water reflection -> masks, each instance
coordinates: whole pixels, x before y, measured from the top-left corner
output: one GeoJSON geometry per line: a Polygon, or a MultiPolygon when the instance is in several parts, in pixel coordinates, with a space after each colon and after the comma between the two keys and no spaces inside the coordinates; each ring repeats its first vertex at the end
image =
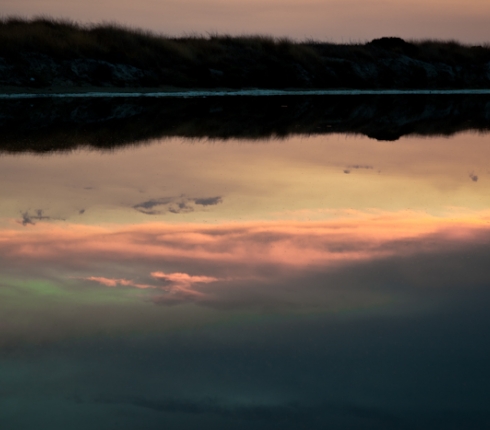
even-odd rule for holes
{"type": "MultiPolygon", "coordinates": [[[[72,224],[60,226],[41,226],[27,231],[3,230],[1,236],[0,254],[5,291],[14,292],[24,282],[33,287],[32,294],[43,294],[44,288],[52,292],[45,297],[50,300],[58,294],[69,297],[109,290],[102,294],[119,298],[130,297],[161,305],[195,304],[218,309],[274,310],[283,312],[336,312],[346,309],[374,308],[379,313],[395,305],[408,306],[414,300],[429,295],[444,301],[452,290],[486,286],[490,279],[485,260],[489,238],[490,211],[481,211],[463,214],[448,213],[446,217],[435,217],[413,212],[358,214],[347,213],[337,219],[322,221],[261,221],[212,225],[151,223],[142,225],[97,227],[72,224]],[[38,291],[37,280],[43,285],[38,291]]],[[[25,294],[32,289],[26,286],[25,294]]]]}
{"type": "Polygon", "coordinates": [[[124,145],[133,145],[157,138],[174,137],[225,139],[252,139],[279,138],[295,135],[320,135],[338,133],[363,135],[379,140],[393,141],[407,135],[431,136],[450,135],[463,131],[474,130],[485,132],[489,131],[490,101],[488,95],[401,95],[353,96],[314,96],[246,97],[218,97],[179,99],[54,99],[0,100],[0,152],[40,152],[65,151],[87,146],[99,149],[112,149],[124,145]]]}
{"type": "Polygon", "coordinates": [[[327,422],[332,428],[486,428],[489,420],[490,374],[488,366],[490,325],[488,315],[490,275],[487,262],[490,239],[488,135],[467,132],[448,138],[404,137],[396,143],[335,134],[267,141],[229,140],[225,142],[167,139],[104,154],[83,150],[40,157],[31,154],[3,155],[0,159],[1,208],[0,213],[0,397],[0,421],[8,428],[152,428],[324,428],[327,422]]]}
{"type": "Polygon", "coordinates": [[[37,228],[48,223],[72,223],[86,225],[99,225],[103,223],[146,223],[155,221],[213,223],[225,221],[278,220],[321,220],[336,217],[336,212],[345,210],[420,211],[436,216],[443,215],[449,210],[486,210],[490,204],[488,191],[490,147],[486,136],[467,133],[451,138],[405,138],[396,143],[371,141],[365,138],[336,135],[300,137],[265,142],[247,141],[207,142],[203,141],[167,140],[140,147],[103,153],[84,151],[51,157],[19,156],[4,156],[0,158],[0,179],[2,188],[1,223],[11,222],[15,228],[28,227],[37,228]]]}

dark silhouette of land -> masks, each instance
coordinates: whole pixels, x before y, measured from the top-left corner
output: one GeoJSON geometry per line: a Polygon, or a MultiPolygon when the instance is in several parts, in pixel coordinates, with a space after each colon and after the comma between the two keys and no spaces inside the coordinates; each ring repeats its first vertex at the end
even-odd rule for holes
{"type": "Polygon", "coordinates": [[[453,41],[405,41],[399,38],[380,38],[364,44],[336,44],[313,41],[297,42],[264,36],[249,36],[237,37],[214,35],[207,37],[188,37],[176,38],[160,36],[148,32],[111,25],[84,26],[69,22],[46,19],[25,20],[9,18],[0,21],[0,91],[8,92],[50,90],[62,92],[98,88],[112,89],[127,88],[150,88],[164,90],[175,88],[190,89],[240,88],[301,89],[469,89],[490,88],[490,46],[465,46],[453,41]]]}
{"type": "MultiPolygon", "coordinates": [[[[455,42],[429,41],[408,42],[398,38],[380,38],[364,44],[335,44],[312,41],[299,42],[262,36],[220,36],[171,38],[115,25],[85,26],[69,22],[46,19],[2,19],[0,23],[0,92],[9,94],[22,92],[61,93],[100,90],[109,92],[196,90],[245,89],[381,89],[409,90],[414,89],[490,89],[490,46],[463,46],[455,42]]],[[[447,135],[466,130],[486,132],[490,129],[490,95],[409,95],[347,96],[216,97],[184,99],[127,98],[105,99],[44,98],[0,100],[0,152],[69,150],[85,146],[106,150],[163,137],[263,139],[299,134],[356,133],[383,140],[395,140],[404,135],[447,135]]]]}
{"type": "Polygon", "coordinates": [[[212,139],[256,139],[279,138],[295,135],[314,135],[336,133],[365,135],[378,140],[394,140],[407,135],[432,136],[447,135],[470,130],[481,132],[490,132],[490,95],[453,96],[445,95],[430,96],[412,95],[399,96],[379,95],[375,96],[328,96],[224,97],[159,99],[151,98],[109,98],[95,99],[47,98],[27,100],[0,100],[0,152],[37,152],[64,151],[85,147],[108,150],[127,145],[141,144],[155,138],[178,137],[212,139]]]}

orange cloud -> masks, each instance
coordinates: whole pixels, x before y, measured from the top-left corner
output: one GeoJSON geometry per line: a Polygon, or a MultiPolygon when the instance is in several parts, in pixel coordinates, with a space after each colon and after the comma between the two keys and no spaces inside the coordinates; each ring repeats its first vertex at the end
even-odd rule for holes
{"type": "Polygon", "coordinates": [[[174,273],[152,272],[151,276],[156,279],[165,282],[165,289],[168,294],[164,296],[159,297],[159,302],[164,303],[178,303],[184,301],[202,299],[207,295],[197,290],[194,286],[194,284],[206,284],[218,281],[218,279],[214,277],[204,276],[193,276],[186,273],[174,273]]]}
{"type": "Polygon", "coordinates": [[[206,276],[193,276],[186,273],[171,273],[167,274],[162,272],[152,272],[151,275],[154,279],[163,280],[172,284],[175,285],[189,286],[195,283],[209,283],[218,281],[218,278],[206,276]]]}
{"type": "Polygon", "coordinates": [[[124,279],[119,279],[100,277],[96,277],[92,276],[83,278],[82,279],[90,281],[96,282],[105,286],[109,287],[126,286],[133,287],[141,289],[155,288],[157,287],[145,284],[138,284],[133,281],[124,279]]]}
{"type": "Polygon", "coordinates": [[[60,276],[81,278],[110,287],[123,286],[138,288],[163,288],[171,295],[203,296],[204,292],[220,287],[211,284],[219,280],[235,284],[242,280],[261,281],[313,269],[334,270],[349,265],[397,257],[443,252],[459,248],[465,244],[488,243],[490,231],[490,211],[467,213],[452,213],[445,217],[430,216],[423,213],[407,211],[394,213],[380,212],[362,213],[350,211],[339,218],[321,221],[262,221],[213,225],[156,223],[126,226],[117,225],[102,227],[74,225],[39,225],[34,229],[21,231],[14,229],[0,231],[0,268],[4,271],[41,274],[48,270],[60,276]],[[101,273],[105,270],[120,276],[93,276],[94,272],[101,273]],[[139,284],[133,280],[148,277],[147,281],[139,284]]]}
{"type": "Polygon", "coordinates": [[[100,277],[92,276],[80,278],[84,280],[98,283],[107,287],[113,287],[122,286],[143,289],[158,289],[166,291],[167,295],[159,298],[159,302],[179,302],[184,300],[204,298],[205,294],[195,289],[194,284],[206,284],[218,281],[218,278],[207,276],[195,276],[180,272],[174,273],[152,272],[151,277],[159,281],[163,281],[164,285],[153,285],[137,283],[129,279],[100,277]]]}
{"type": "MultiPolygon", "coordinates": [[[[49,225],[26,231],[6,230],[0,232],[0,258],[9,260],[38,261],[63,261],[76,265],[92,264],[101,261],[162,261],[180,263],[196,261],[249,266],[268,264],[299,268],[314,265],[337,265],[346,262],[364,260],[414,252],[437,250],[442,239],[453,241],[466,241],[477,240],[480,232],[489,230],[490,212],[486,212],[442,218],[407,211],[398,213],[355,214],[344,218],[324,221],[306,222],[295,221],[232,223],[211,226],[195,224],[173,225],[162,223],[147,224],[136,226],[111,226],[107,228],[71,225],[65,227],[49,225]]],[[[205,282],[191,278],[185,282],[205,282]]]]}
{"type": "Polygon", "coordinates": [[[320,221],[262,221],[213,225],[152,223],[143,225],[94,227],[74,225],[41,225],[29,230],[5,230],[0,233],[0,270],[5,277],[72,278],[81,279],[109,287],[122,287],[151,289],[151,300],[155,303],[167,305],[190,302],[222,308],[245,307],[262,307],[314,309],[325,309],[386,303],[394,298],[408,304],[407,297],[431,290],[488,285],[487,255],[490,242],[490,211],[459,213],[454,210],[448,216],[440,217],[409,211],[394,213],[375,211],[368,213],[349,212],[336,219],[320,221]]]}
{"type": "Polygon", "coordinates": [[[205,284],[218,281],[218,279],[214,277],[202,276],[194,276],[184,273],[171,273],[167,274],[162,272],[152,272],[151,275],[154,279],[162,280],[170,284],[167,288],[167,290],[170,294],[170,296],[159,297],[159,302],[164,303],[177,303],[186,300],[204,299],[206,295],[193,287],[194,284],[205,284]]]}

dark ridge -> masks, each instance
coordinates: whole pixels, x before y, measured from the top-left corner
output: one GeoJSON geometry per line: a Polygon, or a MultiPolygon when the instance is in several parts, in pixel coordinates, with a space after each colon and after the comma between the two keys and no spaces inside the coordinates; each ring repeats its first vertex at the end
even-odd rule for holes
{"type": "Polygon", "coordinates": [[[447,136],[460,132],[470,130],[487,133],[490,129],[490,96],[407,95],[401,96],[378,95],[374,96],[326,96],[234,97],[219,97],[176,99],[129,98],[125,99],[56,99],[0,100],[0,152],[36,152],[65,151],[84,147],[107,150],[127,145],[143,143],[155,138],[176,137],[214,139],[258,139],[281,138],[293,135],[315,135],[336,133],[364,135],[375,139],[393,141],[408,135],[431,136],[447,136]]]}
{"type": "Polygon", "coordinates": [[[65,90],[69,89],[106,88],[299,88],[413,89],[490,88],[490,46],[466,46],[453,41],[407,41],[394,37],[384,37],[365,44],[336,44],[313,41],[296,42],[264,36],[240,36],[212,35],[208,37],[165,37],[141,30],[126,28],[111,24],[84,26],[72,22],[43,19],[27,20],[9,18],[0,20],[0,85],[4,92],[21,88],[65,90]]]}
{"type": "Polygon", "coordinates": [[[409,43],[402,39],[398,37],[381,37],[383,38],[374,39],[367,44],[370,45],[375,46],[379,48],[386,49],[393,49],[411,47],[415,45],[409,43]]]}
{"type": "Polygon", "coordinates": [[[388,51],[395,53],[407,55],[412,56],[417,56],[420,48],[414,43],[410,43],[398,37],[384,37],[373,40],[365,45],[388,51]]]}

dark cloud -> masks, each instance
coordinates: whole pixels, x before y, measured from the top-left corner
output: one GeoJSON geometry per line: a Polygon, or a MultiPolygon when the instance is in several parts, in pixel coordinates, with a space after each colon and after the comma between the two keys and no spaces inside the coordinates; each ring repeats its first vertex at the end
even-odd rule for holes
{"type": "Polygon", "coordinates": [[[183,198],[183,200],[176,202],[173,203],[168,206],[168,212],[176,214],[193,212],[194,210],[193,206],[191,204],[192,200],[184,200],[183,198]]]}
{"type": "Polygon", "coordinates": [[[157,206],[164,205],[169,203],[173,200],[170,198],[162,198],[160,199],[151,199],[133,206],[133,208],[138,209],[150,210],[157,206]]]}
{"type": "Polygon", "coordinates": [[[374,167],[370,165],[362,165],[356,164],[354,165],[350,165],[346,167],[343,171],[346,174],[350,174],[352,169],[358,170],[361,169],[367,169],[365,170],[373,169],[374,167]]]}
{"type": "Polygon", "coordinates": [[[203,198],[191,198],[184,196],[177,197],[166,197],[155,199],[151,199],[133,206],[133,208],[144,214],[151,215],[170,213],[176,214],[193,212],[195,209],[195,205],[204,206],[209,206],[216,205],[222,202],[222,197],[220,196],[203,198]]]}
{"type": "Polygon", "coordinates": [[[194,202],[195,204],[205,206],[216,205],[222,202],[222,198],[219,196],[215,197],[203,198],[194,199],[194,202]]]}
{"type": "MultiPolygon", "coordinates": [[[[462,286],[476,290],[486,288],[490,281],[487,259],[490,236],[481,231],[481,243],[456,243],[436,235],[426,236],[422,240],[410,242],[397,241],[378,249],[388,256],[359,261],[347,261],[336,266],[314,267],[283,273],[283,268],[271,265],[256,269],[268,274],[266,280],[231,279],[226,282],[204,285],[191,286],[183,293],[156,295],[152,300],[156,305],[169,306],[191,303],[211,308],[227,310],[248,309],[262,309],[278,311],[315,308],[334,309],[339,306],[383,311],[379,297],[393,297],[393,303],[384,309],[397,306],[397,299],[403,295],[406,308],[415,307],[429,297],[440,302],[450,302],[462,290],[462,286]],[[435,249],[424,249],[424,242],[440,242],[435,249]],[[403,249],[400,254],[395,249],[403,249]]],[[[227,262],[227,269],[216,264],[215,271],[222,276],[231,268],[243,276],[242,268],[227,262]]],[[[340,253],[349,252],[349,247],[338,245],[335,249],[340,253]]]]}
{"type": "Polygon", "coordinates": [[[51,220],[52,218],[43,214],[43,210],[39,209],[34,212],[36,213],[32,215],[27,211],[23,213],[22,214],[22,220],[19,222],[24,226],[30,225],[34,225],[37,223],[34,221],[40,221],[51,220]]]}
{"type": "Polygon", "coordinates": [[[370,165],[350,165],[346,167],[350,169],[373,169],[374,167],[370,165]]]}

